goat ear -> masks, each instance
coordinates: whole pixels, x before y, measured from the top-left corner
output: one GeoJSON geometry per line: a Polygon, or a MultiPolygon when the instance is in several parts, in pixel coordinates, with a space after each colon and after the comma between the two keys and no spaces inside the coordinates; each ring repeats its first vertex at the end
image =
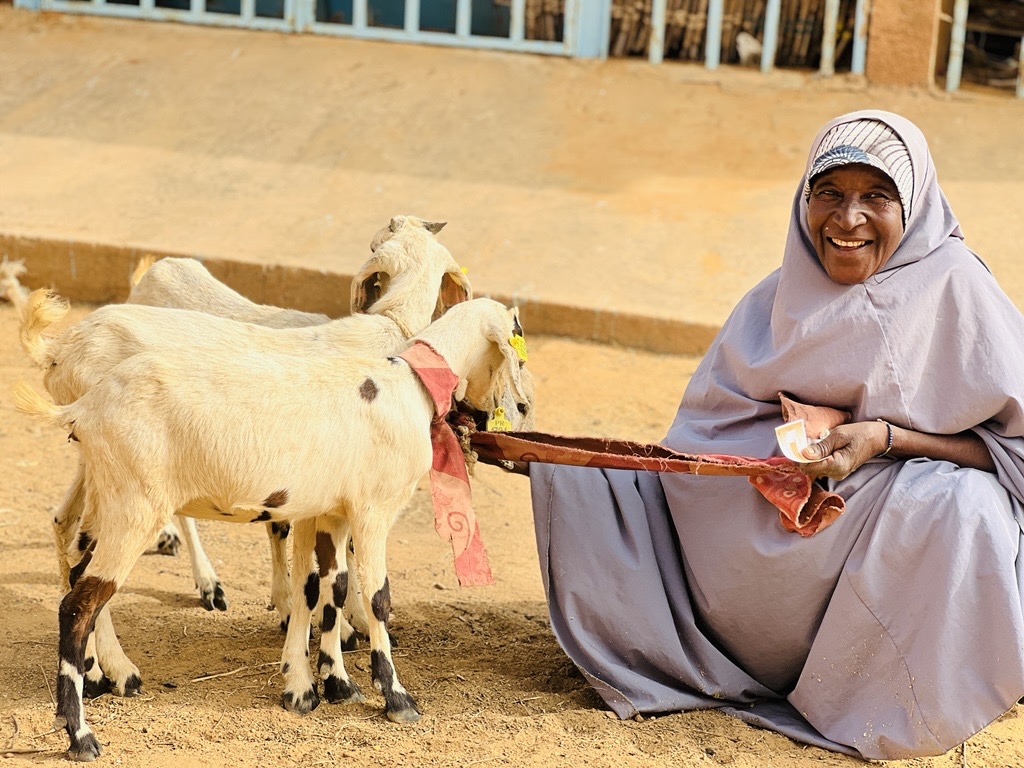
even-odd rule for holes
{"type": "Polygon", "coordinates": [[[453,266],[442,276],[438,298],[433,318],[435,320],[450,309],[454,305],[471,300],[473,296],[471,284],[466,274],[460,269],[453,266]]]}
{"type": "Polygon", "coordinates": [[[516,336],[524,337],[523,329],[519,319],[519,307],[514,307],[509,310],[513,320],[513,335],[516,336]]]}
{"type": "Polygon", "coordinates": [[[351,290],[350,313],[355,314],[367,313],[384,292],[382,283],[386,275],[380,272],[373,272],[368,274],[357,275],[352,281],[351,290]]]}
{"type": "Polygon", "coordinates": [[[447,222],[431,222],[423,221],[423,227],[433,234],[437,234],[445,227],[447,222]]]}
{"type": "Polygon", "coordinates": [[[391,269],[388,265],[385,248],[385,255],[375,254],[362,265],[352,281],[351,290],[350,312],[354,314],[367,313],[388,289],[391,277],[391,269]]]}
{"type": "Polygon", "coordinates": [[[398,232],[405,224],[407,220],[407,216],[401,215],[400,216],[396,216],[391,219],[389,228],[391,232],[398,232]]]}
{"type": "Polygon", "coordinates": [[[513,308],[508,310],[510,322],[495,322],[490,324],[486,335],[491,342],[496,343],[504,358],[505,366],[517,398],[523,403],[530,399],[522,381],[521,368],[524,361],[520,350],[513,346],[513,337],[522,338],[522,330],[518,320],[518,308],[513,308]],[[515,328],[519,330],[518,334],[514,333],[515,328]]]}

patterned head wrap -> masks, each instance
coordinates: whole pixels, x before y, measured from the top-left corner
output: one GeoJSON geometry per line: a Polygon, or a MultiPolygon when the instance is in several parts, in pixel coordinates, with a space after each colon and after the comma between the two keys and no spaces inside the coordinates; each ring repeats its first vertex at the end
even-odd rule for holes
{"type": "Polygon", "coordinates": [[[909,219],[914,190],[914,173],[909,151],[899,135],[886,123],[872,119],[862,119],[856,121],[837,125],[825,134],[815,151],[815,157],[804,188],[805,199],[809,198],[811,181],[820,174],[835,167],[851,164],[863,164],[877,168],[890,177],[896,186],[900,197],[904,227],[909,219]]]}

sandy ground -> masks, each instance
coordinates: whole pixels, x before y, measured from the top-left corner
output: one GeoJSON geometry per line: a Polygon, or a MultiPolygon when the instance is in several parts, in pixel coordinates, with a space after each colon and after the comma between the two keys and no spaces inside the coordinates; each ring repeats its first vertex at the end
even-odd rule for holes
{"type": "MultiPolygon", "coordinates": [[[[131,700],[105,696],[86,705],[105,751],[99,764],[160,767],[187,765],[234,766],[350,764],[420,766],[732,766],[740,768],[832,766],[850,768],[860,761],[801,745],[713,712],[674,714],[637,722],[614,719],[563,654],[550,633],[535,549],[527,479],[481,465],[473,481],[475,502],[496,579],[493,587],[458,588],[447,548],[434,533],[428,493],[422,488],[392,532],[388,560],[395,607],[396,660],[405,685],[417,697],[425,716],[414,726],[395,726],[382,717],[375,692],[364,706],[322,706],[303,718],[280,709],[281,678],[277,671],[282,639],[274,613],[267,611],[270,563],[262,527],[200,522],[203,539],[228,592],[229,611],[208,613],[198,604],[186,556],[144,555],[113,605],[122,643],[143,672],[144,694],[131,700]]],[[[0,454],[4,483],[0,498],[0,601],[5,617],[0,628],[0,750],[10,748],[5,765],[48,764],[62,759],[65,735],[51,732],[59,596],[48,520],[71,476],[76,451],[64,438],[11,409],[8,391],[15,380],[42,381],[17,344],[15,312],[0,303],[0,454]]],[[[537,422],[555,433],[623,436],[656,442],[663,435],[696,361],[545,337],[530,338],[530,366],[537,376],[537,422]]],[[[1014,709],[961,749],[941,757],[897,762],[893,766],[1015,768],[1024,761],[1024,721],[1014,709]]],[[[345,658],[356,680],[369,692],[368,652],[363,648],[345,658]]],[[[81,318],[89,308],[76,308],[71,319],[81,318]]]]}

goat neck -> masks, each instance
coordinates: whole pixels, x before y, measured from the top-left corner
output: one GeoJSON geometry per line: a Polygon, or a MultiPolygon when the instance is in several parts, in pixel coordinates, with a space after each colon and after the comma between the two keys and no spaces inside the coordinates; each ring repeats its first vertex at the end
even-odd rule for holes
{"type": "Polygon", "coordinates": [[[386,293],[374,303],[369,312],[387,317],[396,323],[407,339],[426,328],[431,323],[444,270],[444,266],[427,264],[417,269],[411,269],[396,276],[390,284],[386,293]]]}
{"type": "Polygon", "coordinates": [[[460,313],[452,314],[454,308],[410,339],[413,343],[418,340],[425,342],[441,356],[460,381],[459,391],[464,389],[466,379],[470,374],[479,358],[485,353],[490,344],[489,339],[468,323],[458,322],[462,318],[460,313]]]}

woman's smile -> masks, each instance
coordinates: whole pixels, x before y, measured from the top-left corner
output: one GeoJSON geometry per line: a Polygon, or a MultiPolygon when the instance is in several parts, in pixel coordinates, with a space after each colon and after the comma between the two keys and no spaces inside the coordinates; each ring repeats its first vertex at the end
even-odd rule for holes
{"type": "Polygon", "coordinates": [[[827,238],[830,243],[840,249],[845,250],[853,250],[861,247],[871,242],[868,240],[845,241],[834,238],[827,238]]]}

